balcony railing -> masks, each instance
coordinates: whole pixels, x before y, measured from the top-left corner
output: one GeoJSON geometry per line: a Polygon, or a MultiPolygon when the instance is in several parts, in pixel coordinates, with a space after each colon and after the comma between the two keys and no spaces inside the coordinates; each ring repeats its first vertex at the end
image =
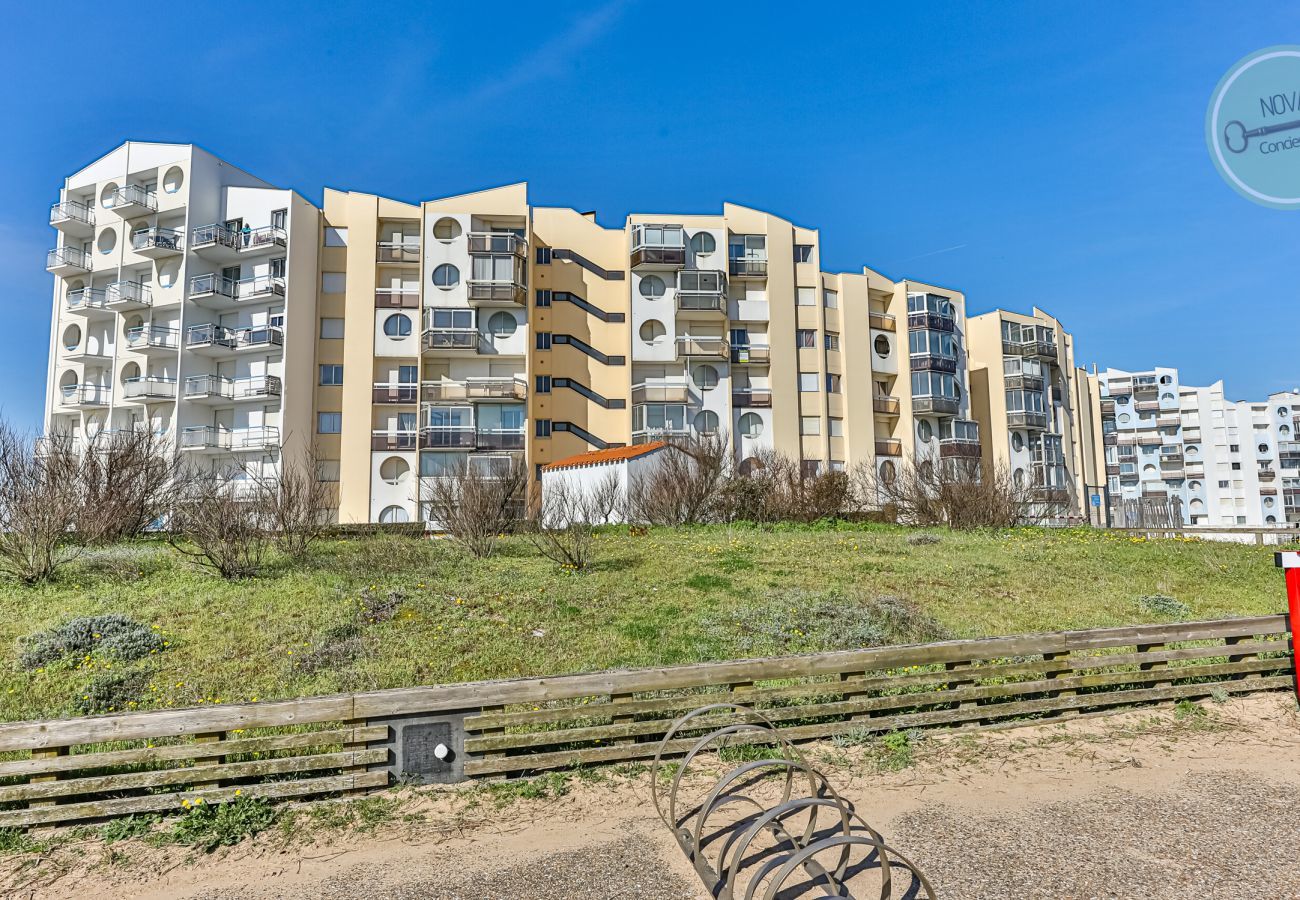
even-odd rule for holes
{"type": "Polygon", "coordinates": [[[960,401],[956,398],[932,395],[914,395],[912,401],[912,410],[915,415],[956,415],[960,410],[960,401]]]}
{"type": "Polygon", "coordinates": [[[893,416],[899,415],[901,410],[900,401],[897,397],[878,395],[873,397],[873,411],[878,414],[893,416]]]}
{"type": "Polygon", "coordinates": [[[125,379],[123,387],[123,396],[127,399],[175,399],[177,390],[177,381],[173,378],[167,378],[148,376],[125,379]]]}
{"type": "Polygon", "coordinates": [[[127,184],[117,188],[112,195],[111,208],[119,212],[133,212],[130,207],[139,207],[146,210],[153,211],[157,210],[157,198],[154,192],[146,190],[143,186],[135,184],[127,184]]]}
{"type": "Polygon", "coordinates": [[[425,351],[436,350],[477,350],[480,340],[480,334],[476,328],[428,328],[423,332],[422,341],[422,346],[425,351]]]}
{"type": "Polygon", "coordinates": [[[931,353],[910,354],[910,366],[912,371],[935,371],[947,373],[955,373],[957,369],[957,358],[931,353]]]}
{"type": "Polygon", "coordinates": [[[869,327],[873,329],[891,332],[896,332],[896,318],[891,314],[873,311],[869,313],[869,327]]]}
{"type": "Polygon", "coordinates": [[[956,322],[954,316],[931,311],[917,311],[908,313],[908,322],[909,328],[925,329],[946,332],[952,332],[956,330],[956,322]]]}
{"type": "Polygon", "coordinates": [[[52,204],[49,219],[50,224],[56,227],[72,223],[87,227],[93,227],[95,223],[94,210],[86,204],[76,200],[66,200],[52,204]]]}
{"type": "Polygon", "coordinates": [[[1258,480],[1262,482],[1271,482],[1275,481],[1277,473],[1271,469],[1260,469],[1257,473],[1258,480]]]}
{"type": "Polygon", "coordinates": [[[376,404],[413,404],[419,399],[420,385],[412,383],[374,382],[372,389],[372,402],[376,404]]]}
{"type": "Polygon", "coordinates": [[[215,273],[191,276],[189,293],[192,300],[202,300],[211,297],[222,297],[235,302],[263,298],[271,298],[283,296],[285,292],[284,280],[277,276],[258,276],[238,281],[215,273]]]}
{"type": "Polygon", "coordinates": [[[688,438],[691,430],[684,426],[664,426],[656,428],[645,428],[632,431],[632,441],[634,445],[647,443],[655,441],[679,441],[688,438]]]}
{"type": "Polygon", "coordinates": [[[476,431],[473,425],[454,426],[438,425],[426,425],[419,431],[419,446],[424,449],[466,449],[476,447],[476,431]]]}
{"type": "Polygon", "coordinates": [[[631,253],[631,266],[635,268],[643,266],[670,267],[684,266],[686,251],[684,230],[681,226],[671,225],[640,224],[633,227],[633,241],[631,253]]]}
{"type": "Polygon", "coordinates": [[[721,337],[680,335],[676,340],[677,356],[705,356],[725,358],[729,356],[729,347],[726,339],[721,337]]]}
{"type": "Polygon", "coordinates": [[[677,296],[677,309],[682,312],[714,312],[721,313],[725,312],[725,300],[721,294],[692,294],[679,292],[677,296]]]}
{"type": "Polygon", "coordinates": [[[199,324],[188,327],[186,334],[186,346],[190,348],[209,346],[219,346],[234,350],[236,349],[278,346],[283,344],[283,330],[277,326],[261,326],[233,329],[211,324],[199,324]]]}
{"type": "Polygon", "coordinates": [[[1044,387],[1044,380],[1042,376],[1015,373],[1004,375],[1005,389],[1012,390],[1024,390],[1034,392],[1041,392],[1044,387]]]}
{"type": "Polygon", "coordinates": [[[131,242],[133,251],[160,251],[179,252],[182,248],[182,233],[173,229],[156,227],[151,227],[138,230],[132,233],[131,242]]]}
{"type": "Polygon", "coordinates": [[[411,430],[373,430],[372,435],[372,450],[381,451],[395,451],[416,450],[419,444],[418,432],[411,430]]]}
{"type": "Polygon", "coordinates": [[[1142,446],[1153,446],[1162,444],[1163,440],[1162,436],[1158,434],[1140,434],[1137,439],[1137,443],[1142,446]]]}
{"type": "Polygon", "coordinates": [[[133,350],[156,349],[179,349],[180,329],[160,326],[140,326],[129,329],[125,333],[125,341],[126,347],[133,350]]]}
{"type": "Polygon", "coordinates": [[[279,445],[279,429],[272,426],[261,426],[239,429],[228,429],[199,425],[182,428],[180,445],[182,450],[228,450],[233,452],[265,449],[279,445]]]}
{"type": "Polygon", "coordinates": [[[767,276],[768,270],[768,262],[767,258],[734,257],[729,259],[729,274],[734,277],[743,278],[762,278],[767,276]]]}
{"type": "Polygon", "coordinates": [[[1300,442],[1278,442],[1278,452],[1280,457],[1289,459],[1296,457],[1300,457],[1300,442]]]}
{"type": "Polygon", "coordinates": [[[66,309],[71,312],[98,310],[106,309],[106,292],[102,289],[81,288],[69,291],[66,297],[66,309]]]}
{"type": "Polygon", "coordinates": [[[644,383],[632,384],[631,397],[633,404],[650,403],[686,403],[689,399],[689,385],[685,379],[644,383]]]}
{"type": "Polygon", "coordinates": [[[106,386],[91,384],[74,384],[60,387],[60,399],[61,405],[69,406],[90,405],[108,405],[111,391],[106,386]]]}
{"type": "Polygon", "coordinates": [[[380,309],[389,308],[416,309],[420,304],[420,297],[418,289],[412,288],[408,289],[402,288],[377,288],[375,294],[375,307],[380,309]]]}
{"type": "Polygon", "coordinates": [[[940,458],[972,458],[979,457],[981,453],[981,447],[978,437],[952,437],[940,439],[940,458]]]}
{"type": "Polygon", "coordinates": [[[732,403],[734,407],[743,408],[767,408],[772,406],[772,391],[767,388],[746,388],[733,390],[732,395],[732,403]]]}
{"type": "Polygon", "coordinates": [[[234,299],[236,294],[236,280],[215,273],[192,276],[190,280],[190,294],[192,298],[214,295],[234,299]]]}
{"type": "Polygon", "coordinates": [[[875,440],[875,453],[877,456],[896,457],[901,457],[902,453],[902,444],[901,440],[895,439],[875,440]]]}
{"type": "Polygon", "coordinates": [[[521,400],[527,397],[527,384],[524,379],[512,377],[480,377],[461,380],[437,380],[424,382],[420,389],[425,402],[447,402],[471,400],[521,400]]]}
{"type": "Polygon", "coordinates": [[[106,302],[109,307],[119,306],[134,307],[149,307],[152,303],[152,290],[150,285],[140,282],[127,280],[110,283],[106,289],[106,302]]]}
{"type": "Polygon", "coordinates": [[[48,251],[46,268],[50,271],[67,270],[78,270],[89,271],[91,267],[91,258],[89,254],[76,247],[70,246],[63,246],[48,251]]]}
{"type": "Polygon", "coordinates": [[[468,298],[472,301],[489,302],[509,302],[521,304],[526,303],[526,287],[521,283],[512,279],[506,280],[469,279],[467,283],[468,298]]]}
{"type": "Polygon", "coordinates": [[[240,233],[216,223],[198,226],[192,229],[190,244],[191,249],[196,251],[216,246],[226,247],[236,251],[241,243],[240,233]]]}
{"type": "Polygon", "coordinates": [[[264,375],[236,378],[214,375],[197,375],[186,377],[184,385],[184,398],[189,399],[211,397],[231,400],[254,399],[278,396],[282,395],[282,383],[280,377],[264,375]]]}
{"type": "Polygon", "coordinates": [[[418,242],[381,242],[376,243],[376,260],[380,263],[411,264],[418,264],[420,260],[420,246],[418,242]]]}
{"type": "Polygon", "coordinates": [[[476,433],[476,446],[483,450],[523,450],[525,441],[525,433],[523,429],[511,429],[500,428],[496,429],[479,429],[476,433]]]}
{"type": "Polygon", "coordinates": [[[1046,412],[1019,410],[1007,410],[1007,423],[1010,428],[1046,429],[1048,422],[1048,417],[1046,412]]]}
{"type": "Polygon", "coordinates": [[[526,260],[528,245],[525,239],[511,232],[471,232],[468,236],[468,252],[473,255],[511,254],[526,260]]]}
{"type": "Polygon", "coordinates": [[[749,343],[747,344],[731,346],[731,362],[738,364],[766,364],[770,362],[770,345],[749,343]]]}

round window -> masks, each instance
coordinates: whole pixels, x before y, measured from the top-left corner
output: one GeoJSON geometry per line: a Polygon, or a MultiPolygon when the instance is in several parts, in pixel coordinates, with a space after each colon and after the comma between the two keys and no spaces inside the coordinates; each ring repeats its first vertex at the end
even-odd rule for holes
{"type": "Polygon", "coordinates": [[[739,470],[741,475],[746,476],[751,476],[763,468],[762,461],[756,457],[748,457],[740,463],[739,470]]]}
{"type": "Polygon", "coordinates": [[[1146,476],[1153,476],[1156,474],[1157,470],[1156,466],[1152,465],[1146,465],[1143,469],[1143,474],[1146,476]]]}
{"type": "Polygon", "coordinates": [[[714,434],[718,431],[719,423],[719,418],[716,412],[709,410],[703,410],[696,415],[694,419],[694,427],[696,431],[702,434],[714,434]]]}
{"type": "Polygon", "coordinates": [[[394,314],[387,317],[383,324],[383,330],[385,334],[391,338],[397,339],[407,337],[411,334],[412,328],[412,323],[410,317],[404,314],[394,314]]]}
{"type": "Polygon", "coordinates": [[[1162,394],[1160,398],[1162,402],[1166,402],[1173,401],[1175,398],[1172,393],[1167,392],[1162,394]]]}
{"type": "Polygon", "coordinates": [[[1121,424],[1126,424],[1131,421],[1131,417],[1128,413],[1123,413],[1118,416],[1117,421],[1121,424]]]}
{"type": "Polygon", "coordinates": [[[1025,480],[1025,470],[1022,468],[1016,468],[1013,473],[1013,481],[1016,487],[1023,487],[1025,480]]]}
{"type": "Polygon", "coordinates": [[[105,185],[101,192],[100,199],[101,205],[105,208],[110,208],[114,205],[117,185],[111,182],[105,185]]]}
{"type": "Polygon", "coordinates": [[[1189,481],[1188,486],[1189,490],[1194,492],[1198,491],[1202,488],[1201,482],[1194,480],[1190,482],[1189,481]]]}
{"type": "Polygon", "coordinates": [[[1292,429],[1287,425],[1284,424],[1279,426],[1279,432],[1284,436],[1289,435],[1292,429]]]}
{"type": "Polygon", "coordinates": [[[409,475],[410,467],[406,460],[399,457],[389,457],[382,462],[380,468],[380,476],[387,483],[391,485],[397,485],[409,475]]]}
{"type": "Polygon", "coordinates": [[[897,474],[895,464],[890,460],[885,460],[879,465],[880,478],[883,483],[889,484],[894,482],[897,474]]]}
{"type": "Polygon", "coordinates": [[[1185,449],[1185,454],[1187,457],[1191,457],[1199,455],[1199,448],[1194,445],[1188,445],[1185,449]]]}
{"type": "Polygon", "coordinates": [[[1011,437],[1011,444],[1014,451],[1019,452],[1023,451],[1024,447],[1024,439],[1021,433],[1017,432],[1012,432],[1011,437]]]}
{"type": "Polygon", "coordinates": [[[515,334],[518,328],[518,323],[514,315],[505,311],[496,311],[488,320],[488,332],[493,338],[500,339],[507,338],[515,334]]]}
{"type": "Polygon", "coordinates": [[[168,288],[174,285],[178,281],[180,263],[177,261],[173,260],[165,263],[160,266],[158,272],[158,277],[159,287],[168,288]]]}
{"type": "Polygon", "coordinates": [[[717,386],[719,379],[719,375],[718,371],[714,366],[707,364],[699,364],[692,371],[692,377],[695,384],[702,390],[710,390],[717,386]]]}
{"type": "Polygon", "coordinates": [[[385,508],[381,511],[379,521],[383,524],[397,524],[409,522],[409,518],[407,512],[402,506],[392,505],[385,508]]]}
{"type": "Polygon", "coordinates": [[[1259,453],[1264,454],[1268,453],[1269,449],[1268,445],[1265,443],[1260,443],[1257,448],[1259,453]]]}
{"type": "Polygon", "coordinates": [[[445,217],[438,220],[433,227],[433,234],[435,238],[441,241],[449,241],[453,240],[461,234],[461,228],[460,224],[455,218],[445,217]]]}
{"type": "Polygon", "coordinates": [[[1275,515],[1270,515],[1265,518],[1266,524],[1275,524],[1277,520],[1275,515]]]}
{"type": "Polygon", "coordinates": [[[181,168],[177,166],[172,166],[165,174],[163,181],[163,188],[166,193],[170,194],[174,194],[179,192],[184,182],[184,174],[181,168]]]}
{"type": "Polygon", "coordinates": [[[716,248],[716,242],[713,236],[706,232],[698,232],[691,237],[690,244],[692,251],[697,254],[711,254],[716,248]]]}
{"type": "Polygon", "coordinates": [[[880,358],[887,358],[891,351],[890,343],[888,339],[885,335],[881,334],[875,338],[873,345],[876,353],[880,358]]]}
{"type": "Polygon", "coordinates": [[[923,442],[929,442],[933,436],[933,428],[931,424],[928,420],[923,419],[918,422],[917,429],[919,439],[923,442]]]}
{"type": "Polygon", "coordinates": [[[1172,383],[1172,377],[1167,375],[1161,375],[1158,381],[1162,384],[1168,384],[1172,383]]]}
{"type": "Polygon", "coordinates": [[[639,288],[641,295],[647,299],[660,299],[664,294],[666,289],[666,285],[663,279],[655,275],[649,275],[641,278],[639,288]]]}
{"type": "Polygon", "coordinates": [[[455,265],[445,263],[438,266],[434,269],[432,277],[434,285],[440,288],[447,289],[456,286],[460,280],[460,276],[459,271],[455,265]]]}
{"type": "Polygon", "coordinates": [[[72,324],[66,328],[63,334],[63,345],[66,351],[73,351],[80,345],[82,333],[80,328],[77,324],[72,324]]]}
{"type": "Polygon", "coordinates": [[[1205,505],[1204,501],[1198,498],[1194,498],[1189,502],[1189,507],[1193,510],[1199,511],[1204,509],[1205,505]]]}
{"type": "Polygon", "coordinates": [[[124,383],[132,381],[140,377],[140,368],[137,363],[132,362],[123,367],[121,378],[124,383]]]}
{"type": "Polygon", "coordinates": [[[96,245],[100,253],[105,254],[112,252],[116,244],[116,233],[114,229],[110,228],[106,228],[99,234],[96,245]]]}
{"type": "Polygon", "coordinates": [[[653,345],[661,342],[666,337],[666,330],[664,324],[656,320],[648,320],[643,322],[639,329],[639,335],[641,340],[647,344],[653,345]]]}
{"type": "Polygon", "coordinates": [[[738,423],[738,428],[742,436],[749,438],[756,438],[762,435],[764,430],[764,424],[761,416],[756,413],[748,412],[739,417],[738,423]]]}
{"type": "Polygon", "coordinates": [[[1274,507],[1275,501],[1273,497],[1265,497],[1263,501],[1263,506],[1270,509],[1274,507]]]}

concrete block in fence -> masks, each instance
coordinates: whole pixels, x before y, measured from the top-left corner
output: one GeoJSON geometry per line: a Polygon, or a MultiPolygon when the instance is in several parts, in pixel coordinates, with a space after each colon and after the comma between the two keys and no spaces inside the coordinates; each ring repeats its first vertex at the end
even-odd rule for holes
{"type": "Polygon", "coordinates": [[[464,770],[465,712],[435,713],[370,720],[368,724],[386,724],[389,728],[389,762],[387,767],[393,779],[426,784],[444,784],[461,782],[467,780],[464,770]]]}

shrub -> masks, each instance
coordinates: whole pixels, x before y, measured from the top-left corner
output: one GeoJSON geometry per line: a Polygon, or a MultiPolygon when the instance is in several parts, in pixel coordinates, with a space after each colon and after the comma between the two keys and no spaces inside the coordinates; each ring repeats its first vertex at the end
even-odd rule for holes
{"type": "Polygon", "coordinates": [[[171,833],[173,841],[210,852],[221,846],[232,846],[267,829],[275,822],[276,812],[266,800],[238,797],[229,803],[209,804],[199,800],[190,805],[186,814],[175,823],[171,833]]]}
{"type": "Polygon", "coordinates": [[[148,672],[136,670],[113,671],[96,676],[86,687],[75,703],[76,711],[82,715],[91,715],[123,711],[141,700],[145,686],[148,680],[148,672]]]}
{"type": "Polygon", "coordinates": [[[143,658],[156,651],[160,652],[166,648],[162,637],[149,627],[121,614],[112,613],[74,619],[54,628],[29,637],[25,642],[27,648],[20,657],[20,664],[27,669],[35,669],[68,657],[80,657],[95,654],[122,662],[128,662],[143,658]]]}
{"type": "Polygon", "coordinates": [[[1190,614],[1190,607],[1185,603],[1173,597],[1161,594],[1141,595],[1137,601],[1140,609],[1153,614],[1177,618],[1181,618],[1190,614]]]}
{"type": "Polygon", "coordinates": [[[501,534],[513,530],[521,520],[529,470],[521,459],[513,459],[499,469],[485,471],[462,462],[441,476],[424,480],[423,499],[431,521],[463,550],[478,558],[487,558],[495,552],[501,534]]]}
{"type": "Polygon", "coordinates": [[[60,567],[82,551],[82,545],[70,539],[83,506],[78,479],[79,462],[69,437],[63,436],[48,439],[40,446],[0,422],[0,575],[31,585],[51,579],[60,567]]]}
{"type": "Polygon", "coordinates": [[[263,571],[270,546],[274,524],[273,515],[264,499],[262,486],[257,486],[250,495],[232,473],[213,470],[206,472],[193,471],[188,473],[175,507],[167,537],[176,551],[229,580],[253,577],[263,571]]]}
{"type": "Polygon", "coordinates": [[[906,543],[911,546],[920,546],[931,545],[940,543],[940,537],[932,533],[924,532],[910,534],[906,539],[906,543]]]}

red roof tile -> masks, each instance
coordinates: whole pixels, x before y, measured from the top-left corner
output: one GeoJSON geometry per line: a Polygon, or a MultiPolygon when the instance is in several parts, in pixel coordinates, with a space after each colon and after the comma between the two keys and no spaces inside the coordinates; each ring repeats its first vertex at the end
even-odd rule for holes
{"type": "Polygon", "coordinates": [[[629,460],[654,452],[666,446],[665,442],[655,441],[649,443],[598,450],[571,456],[543,466],[544,471],[629,460]]]}

